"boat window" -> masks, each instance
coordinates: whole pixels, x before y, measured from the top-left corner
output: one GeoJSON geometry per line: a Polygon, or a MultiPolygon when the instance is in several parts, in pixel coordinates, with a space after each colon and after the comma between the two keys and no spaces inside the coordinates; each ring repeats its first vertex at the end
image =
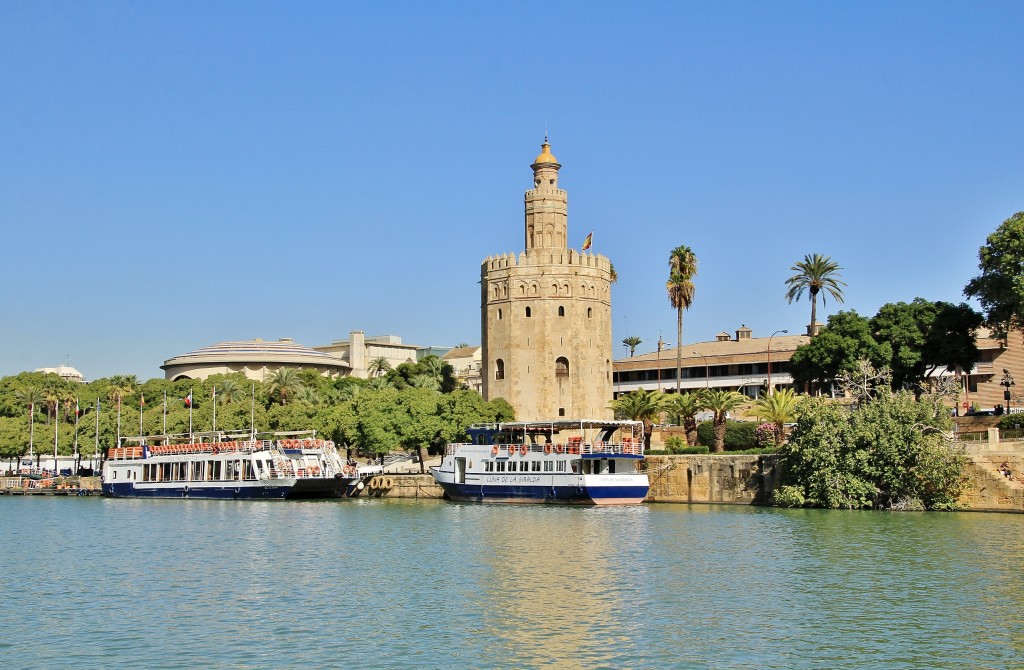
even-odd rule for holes
{"type": "Polygon", "coordinates": [[[554,469],[554,465],[553,461],[547,460],[545,461],[544,462],[544,471],[547,472],[552,472],[554,469]]]}
{"type": "Polygon", "coordinates": [[[529,463],[529,462],[525,460],[521,460],[523,461],[520,461],[519,470],[523,472],[524,472],[528,471],[529,463]]]}
{"type": "Polygon", "coordinates": [[[535,460],[531,462],[531,471],[537,472],[541,471],[541,461],[537,460],[535,460]]]}
{"type": "Polygon", "coordinates": [[[564,460],[560,460],[556,462],[556,471],[560,472],[564,472],[566,469],[565,464],[566,466],[566,462],[564,460]]]}
{"type": "Polygon", "coordinates": [[[486,460],[485,462],[484,460],[485,468],[485,472],[493,472],[494,470],[494,461],[486,460]]]}
{"type": "Polygon", "coordinates": [[[497,464],[497,471],[500,472],[504,472],[506,469],[506,462],[504,461],[498,461],[497,464]]]}
{"type": "Polygon", "coordinates": [[[608,463],[608,473],[611,474],[615,474],[615,467],[616,461],[614,460],[609,460],[608,463]]]}

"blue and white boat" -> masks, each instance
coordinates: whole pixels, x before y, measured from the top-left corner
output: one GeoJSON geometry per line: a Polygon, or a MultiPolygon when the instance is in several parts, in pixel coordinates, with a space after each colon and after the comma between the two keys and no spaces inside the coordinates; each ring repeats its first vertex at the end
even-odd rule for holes
{"type": "Polygon", "coordinates": [[[102,493],[110,497],[270,499],[338,498],[352,495],[363,489],[363,478],[380,471],[381,467],[361,466],[344,462],[332,441],[317,439],[312,431],[266,435],[233,436],[223,432],[197,433],[186,436],[160,436],[122,439],[122,445],[109,450],[102,469],[102,493]]]}
{"type": "Polygon", "coordinates": [[[469,442],[448,445],[440,466],[431,467],[432,476],[451,500],[504,503],[546,503],[600,505],[638,504],[644,501],[649,489],[649,479],[643,467],[644,452],[642,423],[637,421],[595,420],[558,420],[542,422],[515,422],[475,425],[467,430],[469,442]]]}

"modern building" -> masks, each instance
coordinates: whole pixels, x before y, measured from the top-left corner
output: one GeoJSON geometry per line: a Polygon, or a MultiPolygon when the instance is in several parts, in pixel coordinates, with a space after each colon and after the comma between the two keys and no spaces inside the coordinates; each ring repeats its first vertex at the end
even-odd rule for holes
{"type": "Polygon", "coordinates": [[[546,138],[533,165],[533,188],[525,192],[525,252],[489,257],[481,264],[482,382],[484,399],[504,398],[514,407],[518,420],[543,420],[561,417],[606,418],[612,416],[608,404],[612,396],[611,262],[604,256],[567,248],[567,193],[558,187],[559,165],[546,138]]]}
{"type": "Polygon", "coordinates": [[[351,368],[346,361],[326,353],[297,344],[290,338],[282,338],[277,341],[266,341],[259,338],[253,340],[222,342],[168,359],[161,367],[165,373],[165,378],[170,380],[189,379],[203,379],[214,374],[244,373],[247,378],[262,382],[282,368],[311,368],[326,376],[332,377],[349,375],[351,368]]]}
{"type": "Polygon", "coordinates": [[[715,341],[694,343],[614,361],[614,397],[639,389],[676,392],[677,353],[681,354],[681,370],[678,387],[682,392],[711,388],[737,391],[754,399],[770,386],[778,389],[792,386],[793,381],[788,371],[788,362],[797,347],[810,341],[809,336],[776,332],[767,337],[754,337],[751,329],[744,326],[736,330],[734,336],[724,332],[718,334],[715,341]]]}
{"type": "Polygon", "coordinates": [[[444,362],[452,366],[456,380],[470,390],[482,393],[482,346],[466,346],[453,348],[441,357],[444,362]]]}
{"type": "Polygon", "coordinates": [[[76,369],[70,366],[61,365],[56,367],[35,368],[35,372],[56,374],[63,380],[76,383],[85,383],[84,375],[76,369]]]}
{"type": "Polygon", "coordinates": [[[328,345],[314,347],[315,350],[345,361],[349,368],[352,377],[369,378],[371,369],[377,369],[373,362],[379,359],[386,361],[388,368],[392,369],[404,363],[415,363],[419,358],[419,351],[423,348],[416,345],[404,344],[400,336],[388,335],[366,337],[363,331],[352,330],[347,340],[337,340],[328,345]]]}
{"type": "Polygon", "coordinates": [[[999,405],[1012,412],[1016,413],[1024,409],[1024,333],[1018,331],[1010,332],[1006,338],[995,338],[988,329],[984,329],[978,334],[977,343],[979,351],[978,360],[972,368],[964,373],[965,381],[965,391],[961,409],[965,410],[976,404],[981,409],[991,409],[999,405]]]}

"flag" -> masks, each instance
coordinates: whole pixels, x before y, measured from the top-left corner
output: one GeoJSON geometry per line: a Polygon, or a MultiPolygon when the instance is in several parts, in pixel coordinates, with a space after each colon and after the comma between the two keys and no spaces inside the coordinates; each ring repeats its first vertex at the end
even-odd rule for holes
{"type": "Polygon", "coordinates": [[[591,231],[587,236],[584,241],[582,248],[585,251],[589,249],[592,245],[592,241],[593,231],[591,231]]]}
{"type": "Polygon", "coordinates": [[[184,400],[184,403],[186,407],[191,407],[192,405],[192,393],[190,390],[190,392],[186,397],[184,400]]]}
{"type": "Polygon", "coordinates": [[[140,393],[140,407],[145,406],[144,395],[140,393]]]}

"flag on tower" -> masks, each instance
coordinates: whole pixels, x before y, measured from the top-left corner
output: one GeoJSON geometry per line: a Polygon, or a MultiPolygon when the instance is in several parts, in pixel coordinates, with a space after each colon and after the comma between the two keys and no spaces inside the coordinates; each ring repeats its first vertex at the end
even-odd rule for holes
{"type": "Polygon", "coordinates": [[[592,241],[593,231],[591,231],[587,236],[584,241],[582,248],[585,251],[589,249],[592,245],[592,241]]]}

